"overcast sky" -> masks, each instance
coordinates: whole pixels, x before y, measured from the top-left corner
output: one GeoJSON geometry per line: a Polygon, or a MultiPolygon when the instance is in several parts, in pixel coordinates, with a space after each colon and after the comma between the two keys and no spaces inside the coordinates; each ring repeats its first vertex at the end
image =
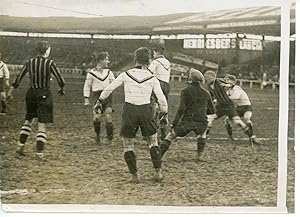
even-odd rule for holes
{"type": "Polygon", "coordinates": [[[175,13],[189,12],[212,11],[225,9],[261,6],[279,6],[283,0],[0,0],[1,5],[0,10],[0,15],[23,16],[75,16],[79,17],[102,16],[109,16],[132,15],[147,16],[168,14],[175,13]]]}

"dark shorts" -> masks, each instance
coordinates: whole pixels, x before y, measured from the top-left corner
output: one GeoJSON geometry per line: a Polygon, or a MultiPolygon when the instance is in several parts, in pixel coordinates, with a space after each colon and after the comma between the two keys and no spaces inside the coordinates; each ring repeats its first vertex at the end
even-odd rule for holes
{"type": "MultiPolygon", "coordinates": [[[[103,105],[103,109],[102,113],[104,113],[106,109],[110,107],[111,109],[112,107],[112,93],[107,99],[106,98],[102,104],[103,105]]],[[[92,95],[94,103],[96,103],[96,102],[99,98],[102,92],[103,91],[95,91],[97,92],[93,92],[93,97],[92,95]]]]}
{"type": "Polygon", "coordinates": [[[169,83],[161,81],[162,80],[159,80],[160,84],[162,90],[164,95],[165,95],[165,96],[168,101],[168,96],[170,91],[170,87],[169,83]]]}
{"type": "Polygon", "coordinates": [[[4,78],[0,78],[0,92],[5,92],[5,85],[4,78]]]}
{"type": "Polygon", "coordinates": [[[252,106],[250,105],[242,105],[244,106],[240,106],[236,107],[236,110],[239,116],[241,117],[245,116],[244,115],[247,111],[251,111],[252,113],[252,106]]]}
{"type": "Polygon", "coordinates": [[[218,118],[222,117],[223,116],[227,116],[231,119],[236,116],[238,116],[238,114],[233,104],[217,104],[216,107],[216,114],[218,118]]]}
{"type": "Polygon", "coordinates": [[[128,138],[134,138],[139,128],[141,128],[141,130],[142,136],[147,137],[153,135],[157,132],[158,127],[157,123],[154,119],[151,104],[139,105],[135,105],[128,103],[125,102],[123,109],[122,120],[121,133],[119,134],[123,137],[128,138]]]}
{"type": "Polygon", "coordinates": [[[34,118],[38,118],[38,122],[43,123],[53,123],[53,106],[52,95],[50,91],[51,90],[41,89],[35,89],[31,88],[27,91],[25,100],[26,102],[26,111],[25,120],[31,120],[34,118]]]}
{"type": "Polygon", "coordinates": [[[196,135],[202,135],[206,130],[208,126],[207,121],[205,122],[200,122],[192,121],[188,119],[182,119],[174,129],[175,132],[178,137],[183,137],[185,136],[192,131],[195,132],[196,135]]]}

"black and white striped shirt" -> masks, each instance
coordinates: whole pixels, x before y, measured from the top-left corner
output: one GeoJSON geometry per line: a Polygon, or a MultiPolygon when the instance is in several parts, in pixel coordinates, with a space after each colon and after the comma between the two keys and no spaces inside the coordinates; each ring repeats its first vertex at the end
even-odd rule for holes
{"type": "Polygon", "coordinates": [[[56,78],[59,86],[62,87],[66,84],[63,78],[58,70],[54,61],[41,56],[37,56],[37,57],[31,59],[26,62],[23,67],[21,71],[17,76],[15,80],[12,85],[15,89],[16,88],[20,85],[21,81],[26,74],[27,72],[29,75],[30,83],[30,87],[36,89],[50,89],[50,82],[51,74],[53,74],[56,78]]]}
{"type": "Polygon", "coordinates": [[[210,87],[210,84],[209,86],[209,90],[211,94],[214,99],[217,99],[218,104],[230,104],[234,103],[232,101],[226,93],[226,89],[225,91],[224,86],[221,85],[221,81],[220,81],[217,79],[216,79],[213,85],[213,88],[210,87]]]}

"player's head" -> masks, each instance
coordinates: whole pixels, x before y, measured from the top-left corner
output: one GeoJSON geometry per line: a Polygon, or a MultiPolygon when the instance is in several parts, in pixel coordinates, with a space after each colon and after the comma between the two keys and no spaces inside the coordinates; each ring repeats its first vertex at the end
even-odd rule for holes
{"type": "Polygon", "coordinates": [[[229,74],[227,74],[224,78],[225,82],[229,84],[235,85],[236,83],[236,76],[229,74]]]}
{"type": "Polygon", "coordinates": [[[187,79],[187,83],[194,83],[192,82],[202,83],[204,81],[204,77],[202,73],[199,70],[192,68],[189,71],[188,77],[187,79]]]}
{"type": "Polygon", "coordinates": [[[101,52],[97,54],[96,60],[97,66],[103,68],[107,68],[110,62],[109,57],[109,53],[107,52],[101,52]]]}
{"type": "Polygon", "coordinates": [[[209,70],[204,73],[205,83],[211,83],[215,81],[216,77],[216,72],[212,71],[213,70],[209,70]]]}
{"type": "Polygon", "coordinates": [[[152,49],[153,53],[153,57],[155,58],[164,54],[165,50],[166,50],[163,44],[158,44],[154,45],[152,49]]]}
{"type": "Polygon", "coordinates": [[[134,59],[136,64],[139,65],[149,65],[149,63],[151,56],[151,52],[149,48],[145,47],[141,47],[139,48],[135,51],[135,55],[134,59]]]}
{"type": "Polygon", "coordinates": [[[50,53],[51,48],[49,43],[47,42],[49,41],[39,41],[38,43],[37,41],[36,49],[38,54],[41,55],[45,55],[43,56],[47,57],[51,54],[50,53]]]}

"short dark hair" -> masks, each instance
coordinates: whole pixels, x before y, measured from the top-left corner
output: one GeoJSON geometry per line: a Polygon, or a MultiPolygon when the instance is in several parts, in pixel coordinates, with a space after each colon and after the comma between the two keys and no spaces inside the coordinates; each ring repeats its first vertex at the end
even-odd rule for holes
{"type": "Polygon", "coordinates": [[[107,58],[108,56],[109,58],[109,53],[105,51],[106,52],[101,52],[97,54],[96,59],[97,62],[101,61],[107,58]]]}
{"type": "Polygon", "coordinates": [[[39,41],[38,43],[37,41],[36,49],[39,55],[40,54],[44,54],[50,46],[51,45],[47,42],[49,41],[39,41]]]}
{"type": "Polygon", "coordinates": [[[145,47],[142,47],[138,48],[135,52],[135,60],[137,63],[145,65],[145,64],[149,64],[149,63],[151,56],[151,50],[149,48],[145,47]]]}
{"type": "Polygon", "coordinates": [[[164,45],[160,44],[155,44],[157,45],[153,46],[152,50],[161,54],[165,54],[164,53],[166,49],[164,45]]]}

